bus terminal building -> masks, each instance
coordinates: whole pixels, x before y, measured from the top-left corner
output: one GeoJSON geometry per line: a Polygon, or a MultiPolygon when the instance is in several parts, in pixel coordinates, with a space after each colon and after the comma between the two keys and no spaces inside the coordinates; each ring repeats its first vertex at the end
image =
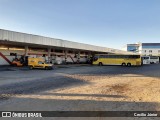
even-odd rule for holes
{"type": "Polygon", "coordinates": [[[159,56],[160,58],[160,43],[138,43],[134,44],[128,44],[123,47],[122,50],[135,53],[138,53],[144,56],[159,56]]]}
{"type": "Polygon", "coordinates": [[[64,62],[73,63],[86,63],[87,59],[91,56],[95,54],[108,54],[106,53],[130,54],[130,52],[127,52],[120,50],[104,47],[97,46],[86,44],[74,42],[58,39],[52,38],[36,35],[23,33],[12,31],[0,29],[0,65],[7,65],[11,64],[11,62],[15,57],[16,56],[18,57],[24,55],[22,56],[37,57],[43,57],[48,61],[51,63],[56,64],[63,64],[64,62]]]}

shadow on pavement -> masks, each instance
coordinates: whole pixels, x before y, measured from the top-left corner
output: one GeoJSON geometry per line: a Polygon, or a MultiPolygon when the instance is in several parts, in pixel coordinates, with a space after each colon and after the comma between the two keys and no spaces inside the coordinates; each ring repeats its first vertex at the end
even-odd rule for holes
{"type": "Polygon", "coordinates": [[[0,100],[5,100],[10,98],[8,97],[10,97],[16,94],[30,94],[39,92],[43,92],[51,89],[53,90],[55,89],[68,87],[81,85],[88,84],[88,82],[77,79],[67,77],[63,77],[59,76],[61,77],[52,77],[39,79],[30,81],[26,81],[22,82],[9,84],[5,85],[1,85],[0,88],[0,100]]]}

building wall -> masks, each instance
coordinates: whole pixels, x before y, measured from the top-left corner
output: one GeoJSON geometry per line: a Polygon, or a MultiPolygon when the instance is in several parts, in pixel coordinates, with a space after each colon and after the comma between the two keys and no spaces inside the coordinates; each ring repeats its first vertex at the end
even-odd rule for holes
{"type": "Polygon", "coordinates": [[[137,44],[131,44],[133,45],[129,44],[127,46],[127,51],[134,52],[136,52],[142,55],[146,56],[150,55],[151,56],[160,56],[160,43],[141,43],[137,44]],[[133,51],[131,50],[135,48],[136,49],[137,47],[137,51],[133,51]]]}
{"type": "Polygon", "coordinates": [[[160,56],[160,49],[147,48],[149,49],[144,48],[141,53],[142,53],[142,55],[148,56],[146,55],[156,56],[160,56]]]}
{"type": "Polygon", "coordinates": [[[141,47],[142,45],[142,54],[145,55],[156,56],[160,56],[160,43],[142,43],[141,47]]]}
{"type": "MultiPolygon", "coordinates": [[[[25,50],[10,50],[10,48],[8,47],[4,47],[6,48],[1,49],[3,48],[0,48],[0,53],[2,53],[11,63],[12,61],[12,60],[16,57],[10,54],[12,53],[16,53],[18,58],[19,58],[23,55],[25,54],[25,50]]],[[[69,63],[76,63],[77,61],[85,63],[87,61],[87,57],[84,57],[84,54],[80,54],[80,59],[79,59],[78,59],[77,55],[75,58],[75,53],[69,53],[68,52],[66,61],[69,63]]],[[[65,62],[65,55],[64,53],[52,52],[51,55],[52,55],[51,57],[51,61],[56,64],[61,64],[65,62]]],[[[30,50],[32,51],[28,51],[28,56],[31,57],[35,57],[33,58],[39,57],[43,57],[46,61],[50,60],[49,59],[47,50],[46,52],[38,51],[30,50]],[[43,55],[44,54],[46,55],[44,58],[43,55]]],[[[9,64],[0,54],[0,65],[9,65],[9,64]]],[[[19,48],[15,48],[13,49],[17,49],[19,48]]]]}
{"type": "MultiPolygon", "coordinates": [[[[22,55],[24,55],[24,51],[12,50],[1,50],[0,48],[0,52],[10,61],[12,61],[15,57],[16,56],[11,56],[10,53],[17,53],[17,55],[18,57],[22,55]]],[[[0,58],[0,65],[9,65],[9,64],[1,55],[0,58]]]]}

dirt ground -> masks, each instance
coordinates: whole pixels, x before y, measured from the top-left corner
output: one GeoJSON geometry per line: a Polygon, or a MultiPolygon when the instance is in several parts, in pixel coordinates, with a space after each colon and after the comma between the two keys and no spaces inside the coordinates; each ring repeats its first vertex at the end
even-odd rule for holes
{"type": "MultiPolygon", "coordinates": [[[[21,69],[13,71],[1,71],[0,76],[4,76],[0,80],[0,105],[1,111],[3,110],[24,111],[22,110],[41,111],[160,111],[160,64],[156,65],[147,65],[140,67],[132,67],[110,66],[87,66],[79,67],[61,68],[57,68],[51,71],[37,70],[29,71],[31,70],[23,70],[21,69]],[[10,79],[13,78],[13,81],[10,79]]],[[[94,119],[99,120],[116,120],[114,119],[122,120],[126,119],[128,120],[132,119],[136,120],[140,119],[144,120],[148,120],[152,119],[159,120],[160,118],[141,118],[137,117],[133,118],[113,118],[98,117],[94,118],[47,118],[50,119],[56,119],[60,120],[64,119],[71,120],[69,119],[81,120],[85,119],[90,120],[94,119]]]]}

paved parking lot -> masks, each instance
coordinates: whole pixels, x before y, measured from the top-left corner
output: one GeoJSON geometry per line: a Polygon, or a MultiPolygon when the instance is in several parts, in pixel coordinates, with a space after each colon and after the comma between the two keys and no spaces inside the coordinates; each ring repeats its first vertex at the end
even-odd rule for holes
{"type": "Polygon", "coordinates": [[[1,110],[15,110],[19,111],[23,110],[54,111],[58,110],[63,111],[86,111],[84,110],[94,111],[98,110],[99,111],[125,111],[131,110],[146,111],[150,110],[151,111],[160,110],[160,64],[153,64],[151,65],[145,65],[141,67],[133,67],[111,66],[93,66],[89,65],[85,66],[77,66],[57,67],[53,70],[30,70],[27,68],[1,67],[0,70],[0,106],[1,110]]]}

